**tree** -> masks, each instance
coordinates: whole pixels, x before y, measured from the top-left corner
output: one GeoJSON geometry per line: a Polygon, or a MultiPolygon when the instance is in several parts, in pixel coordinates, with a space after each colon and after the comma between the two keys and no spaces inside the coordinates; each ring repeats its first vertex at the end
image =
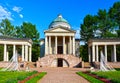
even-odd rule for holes
{"type": "Polygon", "coordinates": [[[7,19],[3,19],[1,23],[0,24],[0,33],[2,36],[13,37],[16,35],[16,32],[13,25],[11,25],[11,22],[7,19]]]}
{"type": "Polygon", "coordinates": [[[38,30],[37,32],[36,26],[31,23],[27,22],[22,22],[24,23],[20,26],[18,26],[16,27],[17,33],[17,37],[20,38],[28,38],[32,39],[33,43],[32,48],[32,61],[34,61],[38,60],[38,58],[40,55],[40,51],[39,40],[40,36],[38,30]]]}
{"type": "Polygon", "coordinates": [[[81,23],[81,31],[80,32],[81,36],[81,40],[85,41],[87,44],[87,42],[90,38],[94,38],[94,31],[96,30],[96,26],[97,20],[96,16],[88,15],[84,18],[84,21],[82,25],[81,23]]]}
{"type": "Polygon", "coordinates": [[[107,38],[112,37],[116,37],[116,35],[117,34],[113,33],[115,24],[115,22],[114,22],[110,19],[110,15],[105,11],[107,10],[99,10],[97,15],[98,21],[97,26],[97,30],[99,30],[101,34],[100,33],[100,38],[107,38]]]}
{"type": "Polygon", "coordinates": [[[117,26],[118,24],[118,28],[117,33],[119,38],[120,36],[120,2],[115,2],[117,3],[114,3],[112,7],[109,9],[109,13],[110,17],[112,20],[112,21],[116,22],[117,26]]]}

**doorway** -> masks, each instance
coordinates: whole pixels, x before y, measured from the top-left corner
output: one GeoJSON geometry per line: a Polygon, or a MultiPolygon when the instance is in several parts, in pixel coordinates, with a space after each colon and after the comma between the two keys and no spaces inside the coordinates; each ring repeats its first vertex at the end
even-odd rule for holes
{"type": "Polygon", "coordinates": [[[58,48],[58,52],[56,53],[61,54],[63,54],[63,46],[58,46],[57,50],[58,48]]]}
{"type": "Polygon", "coordinates": [[[62,58],[58,58],[58,60],[57,64],[58,62],[57,67],[63,67],[63,59],[62,58]]]}

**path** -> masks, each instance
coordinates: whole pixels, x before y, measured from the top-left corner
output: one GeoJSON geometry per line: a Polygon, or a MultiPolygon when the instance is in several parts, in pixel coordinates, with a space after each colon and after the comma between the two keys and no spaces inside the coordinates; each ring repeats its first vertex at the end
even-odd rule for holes
{"type": "Polygon", "coordinates": [[[89,83],[89,82],[80,76],[79,76],[75,73],[81,70],[83,71],[85,69],[75,68],[41,68],[36,70],[42,71],[46,71],[47,73],[42,79],[37,82],[40,83],[89,83]]]}

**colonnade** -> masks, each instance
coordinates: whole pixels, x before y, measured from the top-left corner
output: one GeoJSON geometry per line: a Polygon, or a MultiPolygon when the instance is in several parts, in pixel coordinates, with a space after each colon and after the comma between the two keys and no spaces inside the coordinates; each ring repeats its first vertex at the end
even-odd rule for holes
{"type": "MultiPolygon", "coordinates": [[[[101,46],[101,45],[97,44],[89,46],[88,47],[88,52],[89,62],[96,62],[94,61],[99,62],[99,60],[100,56],[98,55],[100,55],[99,52],[99,46],[101,46]]],[[[116,51],[116,44],[112,44],[114,45],[110,45],[113,47],[111,57],[111,61],[116,62],[117,62],[116,51]]],[[[104,47],[103,53],[104,51],[105,60],[108,61],[107,54],[108,56],[107,50],[107,46],[109,45],[105,44],[106,45],[102,45],[104,47]]]]}
{"type": "MultiPolygon", "coordinates": [[[[55,39],[55,50],[54,54],[58,54],[58,41],[59,43],[58,38],[59,36],[46,36],[45,39],[45,55],[53,54],[51,51],[51,37],[54,37],[55,39]]],[[[66,37],[69,37],[69,41],[68,39],[69,43],[69,47],[68,51],[69,49],[69,54],[71,54],[75,55],[75,37],[73,36],[62,36],[62,40],[61,39],[63,48],[63,54],[67,54],[65,48],[66,37]]],[[[61,36],[60,36],[60,37],[61,37],[61,36]]]]}
{"type": "MultiPolygon", "coordinates": [[[[21,58],[22,56],[22,61],[30,61],[30,63],[32,59],[31,54],[32,56],[31,50],[32,52],[32,46],[25,45],[21,45],[22,47],[22,53],[20,54],[22,54],[21,58]]],[[[9,61],[9,52],[7,50],[7,45],[9,44],[4,44],[4,54],[3,61],[9,61]]],[[[13,44],[13,55],[18,54],[16,53],[17,51],[16,52],[17,48],[16,50],[17,45],[15,44],[13,44]]]]}

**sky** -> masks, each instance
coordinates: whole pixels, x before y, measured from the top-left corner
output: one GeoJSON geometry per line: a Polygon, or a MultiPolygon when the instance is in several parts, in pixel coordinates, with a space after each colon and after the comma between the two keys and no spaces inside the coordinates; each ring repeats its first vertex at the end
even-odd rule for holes
{"type": "Polygon", "coordinates": [[[62,14],[63,18],[64,18],[68,21],[72,28],[72,29],[76,30],[76,38],[80,38],[79,32],[80,30],[80,24],[82,24],[84,18],[87,14],[96,15],[99,9],[104,9],[108,10],[115,2],[120,1],[120,0],[0,0],[0,22],[3,19],[8,18],[11,22],[12,24],[16,26],[20,26],[23,22],[29,22],[33,24],[35,24],[37,29],[40,34],[40,38],[44,38],[44,30],[47,30],[49,25],[58,15],[58,14],[62,14]]]}

